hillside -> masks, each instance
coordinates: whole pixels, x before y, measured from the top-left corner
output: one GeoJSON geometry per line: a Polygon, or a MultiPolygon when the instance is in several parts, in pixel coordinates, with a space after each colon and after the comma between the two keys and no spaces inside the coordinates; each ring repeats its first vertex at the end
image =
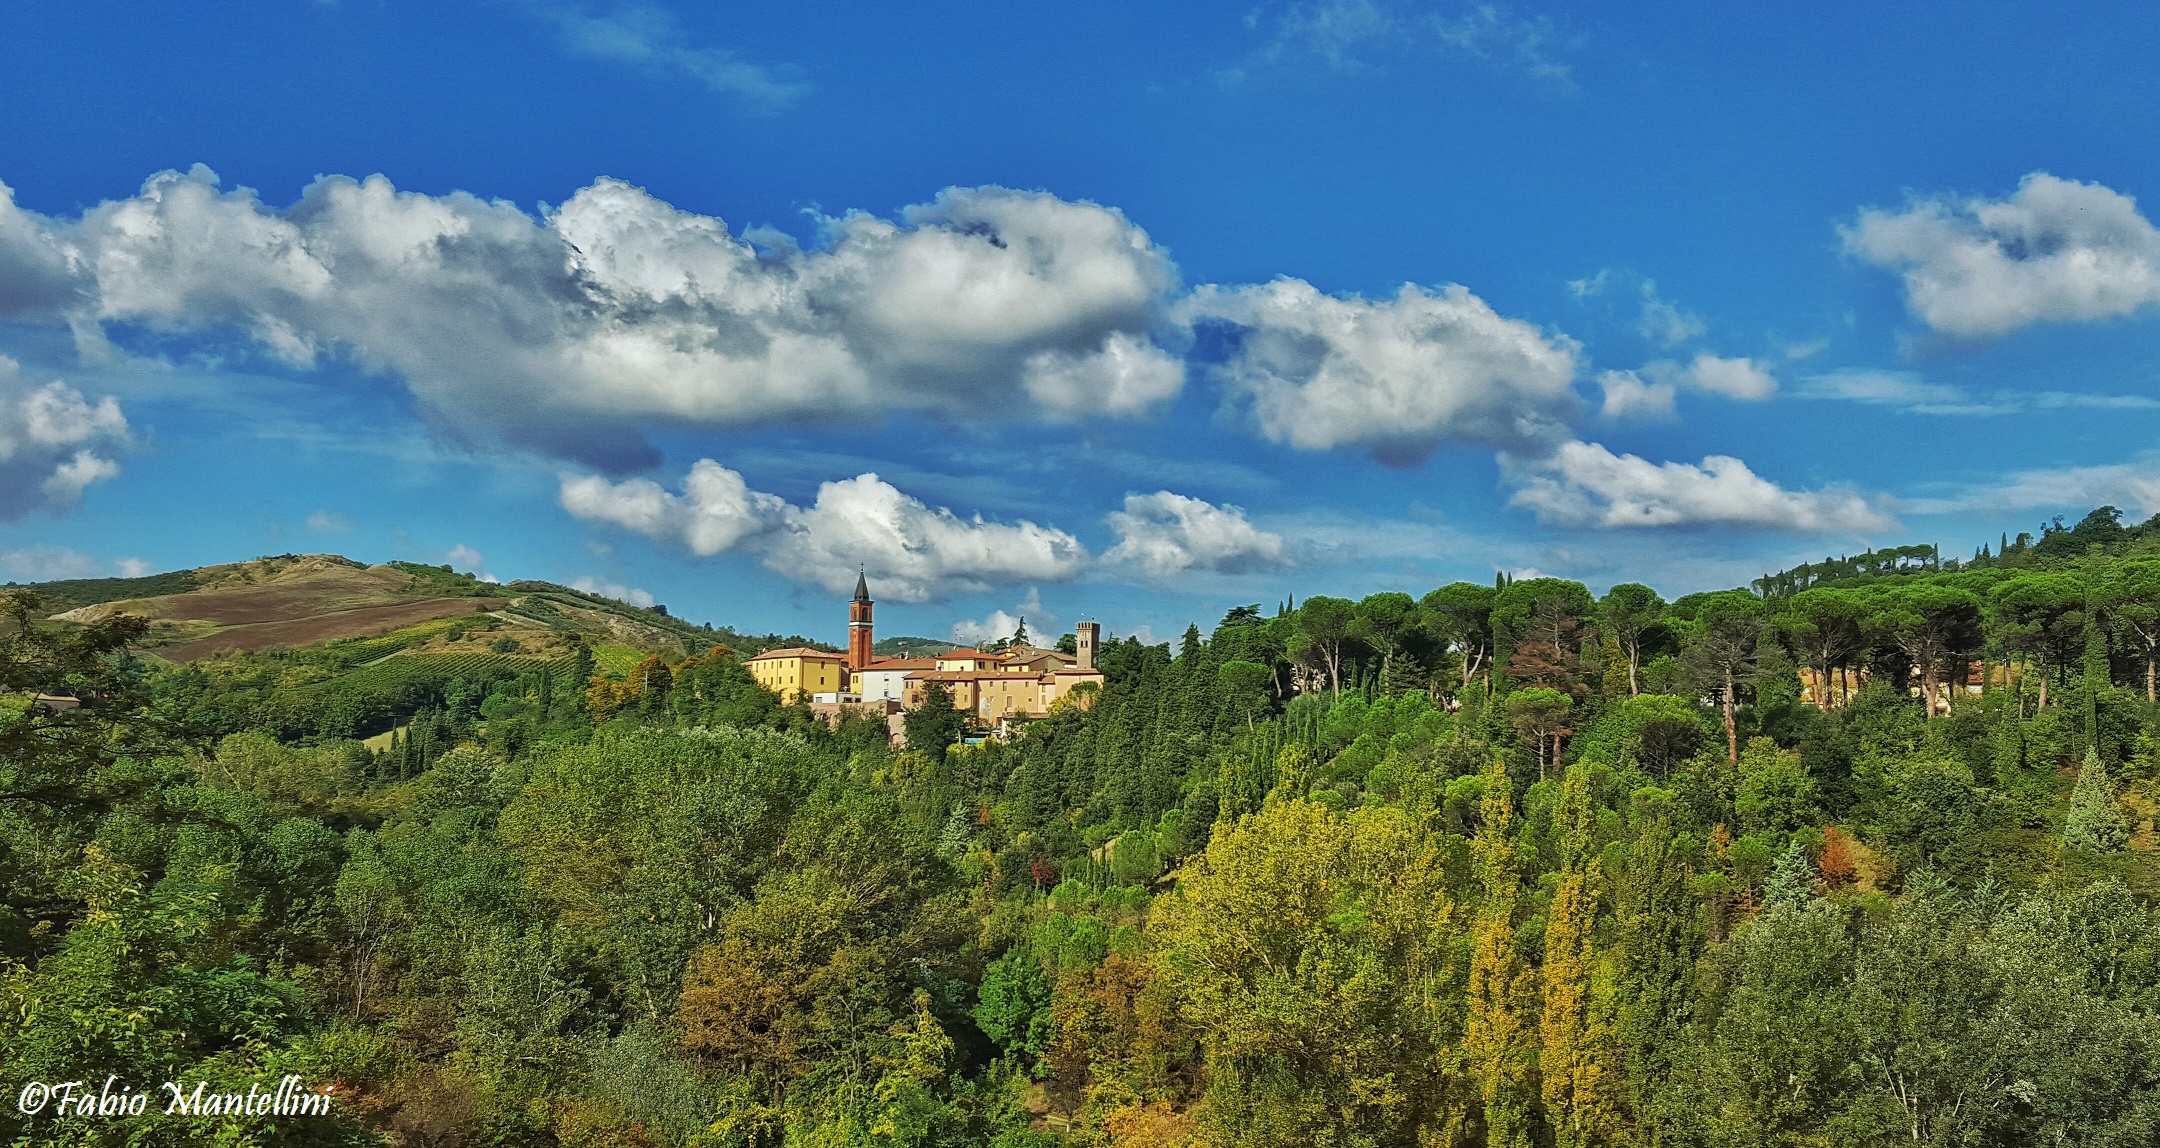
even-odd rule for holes
{"type": "Polygon", "coordinates": [[[57,621],[89,622],[125,612],[149,617],[152,631],[145,648],[168,660],[186,662],[226,651],[253,651],[275,646],[302,646],[335,639],[373,636],[416,623],[495,610],[510,604],[510,598],[478,597],[464,585],[423,578],[391,566],[367,566],[332,554],[270,557],[139,580],[185,585],[187,589],[148,596],[112,598],[53,614],[57,621]]]}
{"type": "Polygon", "coordinates": [[[595,643],[678,657],[727,641],[754,649],[765,648],[761,641],[549,582],[486,583],[445,568],[404,562],[370,565],[335,554],[274,556],[135,578],[73,580],[32,584],[58,621],[87,622],[121,613],[140,614],[152,622],[145,651],[166,661],[186,663],[217,655],[379,637],[431,622],[464,618],[488,628],[583,635],[595,643]]]}
{"type": "Polygon", "coordinates": [[[896,636],[880,639],[874,643],[873,652],[881,657],[916,658],[931,657],[951,650],[955,643],[949,639],[945,640],[911,636],[896,636]]]}

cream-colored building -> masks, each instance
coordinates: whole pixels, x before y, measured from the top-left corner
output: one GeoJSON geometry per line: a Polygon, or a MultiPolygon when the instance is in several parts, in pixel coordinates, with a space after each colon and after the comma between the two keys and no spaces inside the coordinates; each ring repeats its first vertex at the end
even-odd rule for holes
{"type": "Polygon", "coordinates": [[[919,708],[931,683],[944,684],[956,707],[984,726],[996,726],[1015,716],[1042,716],[1085,684],[1101,688],[1105,676],[1095,667],[1101,627],[1087,621],[1077,625],[1074,654],[1022,644],[995,651],[956,648],[934,658],[884,658],[874,655],[873,610],[865,574],[859,573],[855,595],[851,602],[847,654],[797,648],[769,650],[744,661],[755,680],[790,704],[801,701],[833,723],[850,714],[883,715],[896,742],[904,723],[900,707],[919,708]]]}
{"type": "Polygon", "coordinates": [[[996,671],[1000,665],[999,655],[974,649],[956,649],[937,656],[935,660],[935,669],[942,672],[975,672],[996,671]]]}
{"type": "Polygon", "coordinates": [[[913,672],[938,669],[937,659],[874,658],[867,666],[851,671],[849,691],[867,701],[879,700],[904,701],[906,680],[913,672]]]}
{"type": "Polygon", "coordinates": [[[1103,685],[1104,677],[1094,663],[1100,628],[1092,622],[1080,624],[1076,654],[1023,645],[1000,651],[955,650],[939,656],[935,668],[908,673],[901,701],[910,709],[922,705],[930,683],[943,684],[952,696],[954,708],[971,713],[983,725],[995,725],[1012,716],[1041,716],[1083,684],[1103,685]]]}
{"type": "Polygon", "coordinates": [[[790,704],[810,694],[849,692],[849,674],[846,655],[804,648],[785,648],[763,652],[742,663],[760,685],[779,694],[784,703],[790,704]]]}

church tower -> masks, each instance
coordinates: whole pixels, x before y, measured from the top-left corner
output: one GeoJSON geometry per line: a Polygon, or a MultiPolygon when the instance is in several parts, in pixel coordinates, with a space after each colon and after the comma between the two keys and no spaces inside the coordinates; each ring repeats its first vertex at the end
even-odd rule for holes
{"type": "Polygon", "coordinates": [[[848,638],[847,664],[852,671],[866,668],[872,661],[873,636],[872,615],[873,603],[867,588],[866,573],[859,571],[858,583],[850,607],[848,638]]]}

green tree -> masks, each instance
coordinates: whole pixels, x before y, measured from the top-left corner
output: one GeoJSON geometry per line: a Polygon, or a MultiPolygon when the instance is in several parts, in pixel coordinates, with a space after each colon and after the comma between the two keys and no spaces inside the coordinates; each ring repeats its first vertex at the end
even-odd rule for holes
{"type": "Polygon", "coordinates": [[[2115,787],[2096,748],[2089,748],[2071,796],[2065,820],[2063,839],[2064,847],[2091,853],[2107,853],[2121,849],[2128,838],[2128,827],[2117,804],[2115,787]]]}
{"type": "Polygon", "coordinates": [[[1340,697],[1342,663],[1347,651],[1356,640],[1352,629],[1357,616],[1355,604],[1345,599],[1316,596],[1307,599],[1294,614],[1290,653],[1292,658],[1324,674],[1333,694],[1340,697]]]}
{"type": "Polygon", "coordinates": [[[938,680],[926,684],[919,704],[906,710],[903,716],[906,745],[912,749],[934,754],[961,741],[966,729],[967,715],[957,709],[950,689],[938,680]]]}
{"type": "Polygon", "coordinates": [[[1741,689],[1752,686],[1761,675],[1766,614],[1762,601],[1743,591],[1727,591],[1706,595],[1696,609],[1698,628],[1682,659],[1686,678],[1692,687],[1718,693],[1730,761],[1737,765],[1740,756],[1736,713],[1741,689]]]}
{"type": "Polygon", "coordinates": [[[2037,660],[2038,706],[2046,709],[2051,676],[2069,663],[2073,651],[2081,647],[2085,622],[2086,588],[2077,576],[2057,573],[2031,573],[2001,582],[1989,590],[1988,605],[2004,648],[2037,660]]]}
{"type": "Polygon", "coordinates": [[[2134,642],[2145,663],[2145,691],[2148,705],[2160,704],[2160,561],[2135,561],[2118,564],[2103,575],[2094,589],[2093,597],[2118,633],[2134,642]]]}
{"type": "Polygon", "coordinates": [[[1218,681],[1234,708],[1244,716],[1250,732],[1254,727],[1254,716],[1269,706],[1271,699],[1270,692],[1275,683],[1275,674],[1273,668],[1260,663],[1241,660],[1232,660],[1222,663],[1217,672],[1218,681]]]}
{"type": "Polygon", "coordinates": [[[1945,671],[1955,668],[1956,676],[1949,684],[1962,677],[1966,659],[1978,650],[1981,641],[1980,600],[1970,592],[1955,586],[1917,582],[1876,595],[1870,601],[1870,624],[1888,636],[1920,672],[1921,697],[1930,715],[1949,706],[1936,687],[1947,680],[1945,671]]]}
{"type": "Polygon", "coordinates": [[[1415,660],[1410,647],[1415,638],[1418,609],[1416,601],[1406,594],[1398,592],[1384,592],[1369,595],[1358,602],[1351,626],[1351,635],[1357,642],[1381,658],[1380,676],[1383,682],[1398,681],[1403,677],[1403,663],[1415,660]]]}
{"type": "Polygon", "coordinates": [[[1630,697],[1641,694],[1639,675],[1645,646],[1659,629],[1666,603],[1650,588],[1634,582],[1612,586],[1596,606],[1599,626],[1617,645],[1626,664],[1630,697]]]}
{"type": "Polygon", "coordinates": [[[1616,890],[1616,959],[1613,1030],[1624,1052],[1629,1096],[1639,1121],[1653,1145],[1671,1142],[1659,1132],[1669,1120],[1657,1101],[1672,1077],[1694,1011],[1695,964],[1704,942],[1698,909],[1691,891],[1692,876],[1671,824],[1668,807],[1671,795],[1659,789],[1637,792],[1636,833],[1628,847],[1624,875],[1616,890]]]}
{"type": "Polygon", "coordinates": [[[1420,603],[1440,645],[1455,652],[1464,689],[1482,675],[1490,689],[1494,646],[1492,614],[1496,590],[1491,587],[1465,582],[1456,582],[1429,592],[1420,603]]]}
{"type": "MultiPolygon", "coordinates": [[[[1802,591],[1786,601],[1777,619],[1780,634],[1798,660],[1814,672],[1817,709],[1828,711],[1833,700],[1833,674],[1841,675],[1865,648],[1863,625],[1867,609],[1862,597],[1848,590],[1819,587],[1802,591]]],[[[1836,690],[1840,704],[1848,690],[1836,690]]]]}
{"type": "Polygon", "coordinates": [[[986,967],[972,1015],[985,1034],[1001,1048],[1039,1057],[1046,1049],[1055,1030],[1051,1014],[1052,988],[1035,956],[1021,948],[1013,948],[986,967]]]}
{"type": "Polygon", "coordinates": [[[1571,730],[1573,699],[1567,694],[1551,688],[1529,688],[1515,691],[1506,697],[1507,720],[1534,749],[1538,761],[1540,781],[1546,777],[1549,766],[1558,761],[1562,740],[1571,730]]]}

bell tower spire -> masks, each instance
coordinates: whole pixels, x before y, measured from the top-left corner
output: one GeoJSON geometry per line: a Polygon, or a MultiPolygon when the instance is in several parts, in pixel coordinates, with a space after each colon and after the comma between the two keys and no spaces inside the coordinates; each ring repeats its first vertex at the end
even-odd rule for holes
{"type": "Polygon", "coordinates": [[[850,607],[848,634],[848,665],[851,671],[865,669],[873,659],[872,648],[874,644],[872,619],[873,603],[868,591],[865,568],[859,568],[858,583],[850,607]]]}

